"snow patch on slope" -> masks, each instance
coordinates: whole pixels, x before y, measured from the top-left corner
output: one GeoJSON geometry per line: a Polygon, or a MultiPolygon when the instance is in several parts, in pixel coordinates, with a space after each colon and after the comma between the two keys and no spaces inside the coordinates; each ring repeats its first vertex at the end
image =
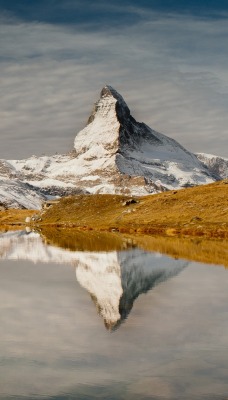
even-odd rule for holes
{"type": "Polygon", "coordinates": [[[37,193],[37,191],[32,188],[26,183],[21,182],[16,180],[10,180],[4,179],[6,180],[0,179],[0,202],[8,208],[21,208],[36,209],[40,209],[41,203],[46,197],[41,194],[37,193]]]}

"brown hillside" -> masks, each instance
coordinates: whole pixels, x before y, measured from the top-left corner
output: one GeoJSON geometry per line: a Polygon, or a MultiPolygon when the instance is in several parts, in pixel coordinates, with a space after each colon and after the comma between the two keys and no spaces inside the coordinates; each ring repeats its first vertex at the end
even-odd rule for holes
{"type": "Polygon", "coordinates": [[[170,236],[179,233],[187,235],[224,237],[228,237],[228,180],[218,182],[208,185],[185,189],[178,191],[170,191],[156,195],[152,195],[135,199],[131,202],[132,198],[118,195],[92,195],[88,196],[84,195],[62,198],[60,202],[50,207],[42,216],[42,220],[40,224],[74,226],[84,229],[90,228],[100,230],[117,230],[125,232],[165,233],[170,236]]]}

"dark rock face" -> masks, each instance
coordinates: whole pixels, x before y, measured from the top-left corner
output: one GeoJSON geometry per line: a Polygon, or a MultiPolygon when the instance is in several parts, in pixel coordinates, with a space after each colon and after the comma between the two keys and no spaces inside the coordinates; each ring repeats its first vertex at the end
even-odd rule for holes
{"type": "Polygon", "coordinates": [[[124,121],[130,117],[130,111],[122,96],[115,90],[110,86],[106,85],[102,90],[100,94],[100,98],[95,104],[92,112],[88,120],[87,124],[89,124],[94,121],[94,119],[99,107],[99,103],[100,99],[106,98],[109,97],[113,97],[117,100],[116,105],[116,113],[118,118],[120,122],[124,123],[124,121]]]}
{"type": "MultiPolygon", "coordinates": [[[[57,197],[69,196],[78,195],[89,194],[89,192],[83,189],[76,187],[61,187],[52,186],[48,187],[41,188],[39,190],[40,193],[45,196],[59,196],[57,197]]],[[[35,187],[32,188],[36,189],[35,187]]]]}
{"type": "Polygon", "coordinates": [[[88,125],[94,121],[95,116],[98,109],[98,102],[94,104],[94,107],[91,114],[88,119],[87,124],[88,125]]]}
{"type": "Polygon", "coordinates": [[[137,122],[132,116],[129,108],[121,95],[114,89],[110,86],[106,86],[102,89],[100,98],[111,96],[117,100],[116,105],[116,115],[118,120],[120,124],[119,137],[119,148],[120,146],[119,153],[125,145],[129,146],[133,149],[138,145],[139,145],[142,140],[149,140],[150,142],[158,144],[162,142],[154,135],[153,135],[152,131],[146,124],[137,122]]]}
{"type": "Polygon", "coordinates": [[[7,206],[1,202],[0,203],[0,211],[5,211],[7,208],[7,206]]]}

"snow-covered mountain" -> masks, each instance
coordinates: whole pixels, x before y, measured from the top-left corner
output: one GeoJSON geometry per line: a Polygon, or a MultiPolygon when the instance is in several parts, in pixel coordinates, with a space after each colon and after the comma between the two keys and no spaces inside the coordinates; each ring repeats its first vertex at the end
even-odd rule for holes
{"type": "Polygon", "coordinates": [[[91,193],[108,193],[142,195],[173,189],[178,189],[189,186],[208,183],[221,178],[217,169],[209,168],[199,157],[188,151],[174,140],[149,128],[146,124],[137,122],[131,115],[128,107],[121,95],[110,86],[105,86],[88,120],[87,126],[76,135],[73,152],[65,155],[44,156],[40,157],[33,156],[24,160],[0,160],[0,202],[10,207],[40,208],[42,201],[50,196],[74,194],[81,190],[91,193]]]}
{"type": "Polygon", "coordinates": [[[70,264],[75,268],[76,278],[80,285],[87,290],[95,304],[98,314],[103,318],[106,328],[111,330],[115,329],[126,319],[132,308],[134,302],[139,295],[147,292],[160,283],[165,281],[181,272],[188,264],[186,261],[175,259],[156,253],[149,252],[138,249],[133,249],[122,251],[101,252],[85,251],[72,251],[46,244],[39,234],[34,232],[15,231],[0,234],[0,259],[9,260],[17,260],[21,259],[33,262],[56,263],[70,264]]]}
{"type": "Polygon", "coordinates": [[[205,165],[212,174],[216,174],[219,176],[223,179],[224,179],[228,178],[228,158],[224,158],[214,155],[207,154],[201,153],[197,153],[196,155],[199,160],[205,165]]]}
{"type": "Polygon", "coordinates": [[[87,191],[70,182],[66,173],[59,179],[52,170],[58,169],[59,163],[63,167],[62,170],[67,169],[67,164],[70,164],[72,157],[69,153],[68,155],[59,155],[38,157],[34,156],[25,160],[12,160],[8,161],[4,160],[0,160],[0,205],[2,204],[9,208],[17,208],[40,209],[43,201],[54,198],[57,196],[65,196],[69,195],[87,193],[87,191]],[[50,171],[47,168],[51,166],[50,171]]]}

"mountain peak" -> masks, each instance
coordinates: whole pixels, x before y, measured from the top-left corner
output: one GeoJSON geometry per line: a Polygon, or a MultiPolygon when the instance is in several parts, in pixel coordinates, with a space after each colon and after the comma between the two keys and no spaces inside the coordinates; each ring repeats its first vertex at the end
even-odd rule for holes
{"type": "Polygon", "coordinates": [[[100,98],[105,97],[111,96],[116,98],[116,93],[119,97],[120,96],[118,92],[113,88],[109,85],[105,85],[102,89],[100,94],[100,98]]]}
{"type": "Polygon", "coordinates": [[[109,85],[105,85],[102,89],[100,95],[100,99],[108,97],[112,97],[116,99],[118,102],[123,103],[127,106],[126,103],[123,98],[113,87],[109,85]]]}
{"type": "Polygon", "coordinates": [[[105,85],[102,89],[101,91],[99,100],[95,103],[93,110],[88,120],[88,121],[87,125],[94,121],[94,119],[97,113],[100,113],[106,116],[108,116],[107,115],[109,111],[114,109],[116,114],[120,120],[124,118],[129,118],[130,114],[130,111],[125,101],[121,95],[111,86],[109,85],[105,85]]]}
{"type": "MultiPolygon", "coordinates": [[[[40,207],[41,201],[48,196],[65,195],[76,192],[80,189],[93,193],[112,193],[138,196],[211,182],[219,178],[221,171],[227,172],[227,166],[226,161],[217,171],[211,159],[207,162],[199,159],[174,140],[153,130],[144,123],[138,122],[131,116],[130,111],[123,97],[110,85],[105,85],[102,89],[98,100],[95,104],[86,127],[76,134],[74,145],[74,150],[71,154],[39,157],[26,160],[0,161],[0,202],[8,206],[31,207],[32,203],[27,201],[30,194],[33,201],[37,195],[37,202],[32,208],[40,207]]],[[[216,159],[214,164],[220,164],[224,162],[216,159]]]]}
{"type": "MultiPolygon", "coordinates": [[[[200,183],[208,183],[215,179],[196,157],[174,140],[153,130],[143,123],[138,122],[131,116],[130,111],[123,97],[110,85],[105,85],[101,91],[100,97],[96,103],[85,128],[76,135],[74,146],[78,161],[85,165],[89,175],[88,180],[99,181],[99,193],[105,190],[104,182],[108,179],[115,193],[124,193],[139,194],[154,193],[174,188],[189,186],[200,183]]],[[[85,180],[83,171],[81,177],[85,180]]]]}
{"type": "Polygon", "coordinates": [[[107,85],[102,89],[101,93],[100,98],[111,96],[115,99],[116,99],[116,112],[120,120],[121,120],[121,117],[129,118],[130,114],[130,111],[124,99],[112,86],[108,85],[107,85]]]}

